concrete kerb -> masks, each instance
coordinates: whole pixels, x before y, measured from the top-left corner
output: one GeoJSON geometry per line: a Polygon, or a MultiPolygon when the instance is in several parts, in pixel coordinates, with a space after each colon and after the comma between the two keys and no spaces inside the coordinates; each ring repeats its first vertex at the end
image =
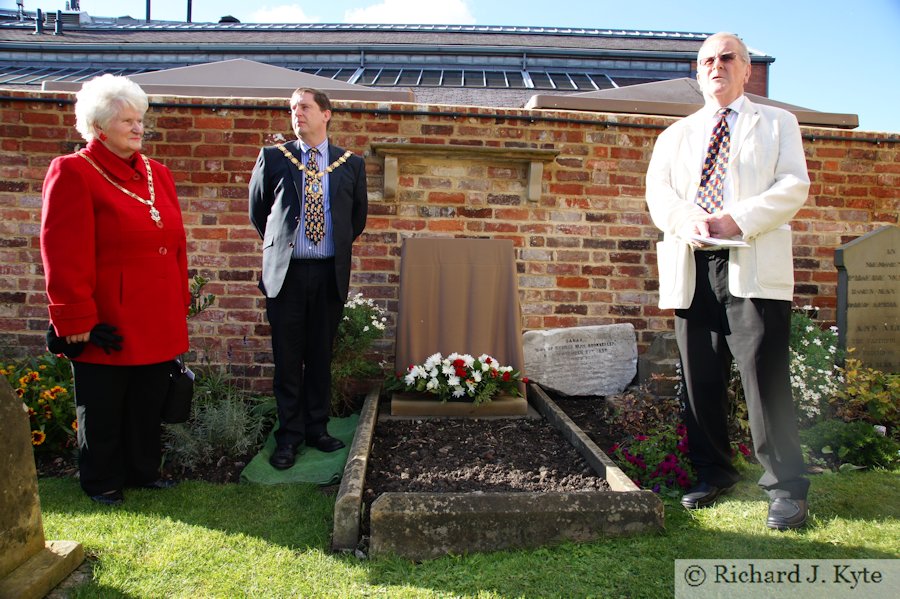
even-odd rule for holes
{"type": "MultiPolygon", "coordinates": [[[[383,493],[371,506],[369,555],[393,554],[415,560],[430,559],[444,555],[515,548],[533,548],[567,541],[584,542],[606,537],[658,531],[664,528],[664,507],[655,493],[639,489],[559,408],[539,387],[531,385],[528,399],[573,445],[593,468],[608,481],[612,490],[568,493],[383,493]]],[[[350,550],[357,546],[366,466],[378,415],[378,396],[375,391],[366,398],[335,507],[334,549],[350,550]]]]}

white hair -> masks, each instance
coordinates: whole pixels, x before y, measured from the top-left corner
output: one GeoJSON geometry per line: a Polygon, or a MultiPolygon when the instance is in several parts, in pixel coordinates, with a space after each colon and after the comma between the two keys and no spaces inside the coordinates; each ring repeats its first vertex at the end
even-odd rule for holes
{"type": "Polygon", "coordinates": [[[146,94],[139,85],[126,77],[107,74],[94,78],[84,84],[76,96],[75,112],[76,116],[76,129],[88,143],[96,137],[96,126],[103,128],[107,126],[126,105],[144,114],[150,105],[146,94]]]}
{"type": "Polygon", "coordinates": [[[741,59],[747,64],[751,62],[748,48],[744,42],[736,34],[728,32],[720,32],[711,35],[706,38],[698,51],[698,63],[702,56],[702,50],[710,43],[725,38],[733,39],[739,45],[739,51],[738,53],[741,59]]]}

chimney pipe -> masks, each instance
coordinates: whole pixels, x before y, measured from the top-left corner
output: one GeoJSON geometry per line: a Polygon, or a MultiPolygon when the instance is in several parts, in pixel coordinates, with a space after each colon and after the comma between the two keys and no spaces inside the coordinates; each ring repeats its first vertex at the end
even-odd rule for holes
{"type": "Polygon", "coordinates": [[[62,11],[58,10],[56,14],[56,20],[55,24],[54,35],[64,35],[63,30],[62,11]]]}
{"type": "Polygon", "coordinates": [[[36,12],[35,25],[35,29],[34,34],[37,35],[43,34],[44,18],[43,12],[41,9],[37,9],[36,12]]]}

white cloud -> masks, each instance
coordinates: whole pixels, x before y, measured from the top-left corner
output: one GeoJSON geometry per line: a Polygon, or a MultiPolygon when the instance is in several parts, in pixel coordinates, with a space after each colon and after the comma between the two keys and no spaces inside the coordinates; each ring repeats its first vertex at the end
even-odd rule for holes
{"type": "Polygon", "coordinates": [[[344,22],[351,23],[410,24],[475,24],[475,19],[470,11],[466,0],[443,0],[436,2],[430,2],[426,0],[383,0],[382,2],[362,8],[347,10],[344,15],[344,22]]]}
{"type": "Polygon", "coordinates": [[[251,14],[249,22],[254,23],[310,23],[317,22],[321,19],[316,16],[308,16],[299,5],[289,4],[272,7],[263,6],[251,14]]]}

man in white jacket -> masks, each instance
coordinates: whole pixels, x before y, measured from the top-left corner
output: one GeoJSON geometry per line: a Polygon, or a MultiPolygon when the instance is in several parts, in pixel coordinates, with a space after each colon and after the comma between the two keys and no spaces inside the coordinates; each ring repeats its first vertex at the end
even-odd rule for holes
{"type": "Polygon", "coordinates": [[[809,181],[797,118],[782,109],[754,104],[743,95],[751,70],[748,47],[732,33],[718,33],[707,38],[698,53],[698,81],[705,98],[705,108],[671,125],[657,140],[647,174],[646,197],[652,220],[665,234],[657,248],[660,283],[660,308],[675,309],[675,326],[688,400],[684,415],[692,461],[700,481],[681,498],[686,509],[707,508],[741,478],[733,466],[727,427],[728,404],[727,391],[732,359],[740,370],[755,452],[765,471],[759,482],[770,498],[767,526],[781,530],[802,527],[806,520],[808,482],[802,457],[789,378],[789,339],[793,278],[792,243],[789,222],[808,198],[809,181]]]}

